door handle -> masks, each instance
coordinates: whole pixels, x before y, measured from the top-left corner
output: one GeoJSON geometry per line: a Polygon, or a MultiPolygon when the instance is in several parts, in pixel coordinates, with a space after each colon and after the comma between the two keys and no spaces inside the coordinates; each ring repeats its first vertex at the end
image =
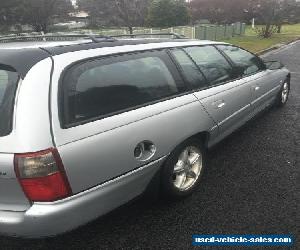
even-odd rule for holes
{"type": "Polygon", "coordinates": [[[254,88],[253,86],[254,91],[257,91],[261,88],[259,86],[255,86],[254,88]]]}
{"type": "Polygon", "coordinates": [[[226,104],[227,103],[223,102],[217,105],[218,110],[219,109],[223,108],[226,104]]]}
{"type": "Polygon", "coordinates": [[[213,103],[212,104],[216,109],[220,109],[224,107],[226,104],[224,100],[219,100],[217,101],[216,101],[213,103]]]}

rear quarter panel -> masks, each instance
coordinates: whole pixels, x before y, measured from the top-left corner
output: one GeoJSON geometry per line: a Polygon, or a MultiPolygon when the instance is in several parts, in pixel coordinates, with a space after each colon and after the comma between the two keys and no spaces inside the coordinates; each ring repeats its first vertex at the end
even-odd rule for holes
{"type": "Polygon", "coordinates": [[[209,118],[196,98],[192,95],[188,95],[135,110],[131,111],[122,114],[84,125],[64,130],[57,128],[55,130],[55,139],[73,190],[75,193],[104,182],[131,171],[152,161],[168,155],[176,146],[189,137],[201,131],[205,131],[214,126],[214,122],[209,118]],[[153,142],[156,148],[155,155],[150,159],[146,161],[139,161],[134,158],[134,150],[137,144],[145,140],[153,142]]]}
{"type": "Polygon", "coordinates": [[[13,127],[12,132],[9,136],[0,137],[0,153],[21,153],[34,152],[53,147],[50,124],[49,105],[49,91],[52,63],[51,59],[48,58],[38,63],[29,71],[24,79],[19,82],[15,100],[14,110],[13,127]]]}
{"type": "Polygon", "coordinates": [[[13,128],[11,134],[0,138],[0,211],[26,211],[31,205],[24,193],[16,177],[14,169],[14,153],[26,153],[40,151],[48,148],[53,147],[50,125],[49,108],[49,91],[52,62],[50,59],[45,59],[37,64],[29,71],[24,79],[19,82],[15,100],[13,119],[13,128]]]}

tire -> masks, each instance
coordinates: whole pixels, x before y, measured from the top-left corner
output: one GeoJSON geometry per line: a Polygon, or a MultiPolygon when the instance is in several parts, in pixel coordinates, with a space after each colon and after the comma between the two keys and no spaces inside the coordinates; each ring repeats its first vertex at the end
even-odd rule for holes
{"type": "Polygon", "coordinates": [[[166,161],[162,170],[161,177],[161,182],[162,186],[161,191],[165,198],[173,200],[184,198],[191,194],[199,184],[206,164],[206,150],[202,143],[198,139],[192,138],[187,140],[175,148],[166,161]]]}
{"type": "Polygon", "coordinates": [[[275,101],[275,105],[278,107],[283,107],[287,102],[289,97],[290,89],[290,83],[289,79],[286,79],[282,85],[282,86],[279,93],[278,94],[275,101]]]}

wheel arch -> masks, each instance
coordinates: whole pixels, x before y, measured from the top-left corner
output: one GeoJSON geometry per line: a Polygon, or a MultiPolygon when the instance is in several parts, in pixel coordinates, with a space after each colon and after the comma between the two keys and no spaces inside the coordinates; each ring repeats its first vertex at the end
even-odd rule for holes
{"type": "MultiPolygon", "coordinates": [[[[164,161],[161,165],[157,172],[153,177],[145,189],[144,194],[147,198],[150,198],[150,200],[156,199],[159,195],[161,187],[161,173],[164,166],[169,156],[170,155],[168,155],[164,161]]],[[[175,148],[182,144],[186,141],[190,139],[195,138],[200,141],[206,150],[208,149],[208,142],[210,137],[210,133],[206,131],[201,131],[186,138],[173,147],[169,154],[174,150],[175,150],[175,148]]]]}
{"type": "Polygon", "coordinates": [[[172,150],[173,150],[178,146],[188,140],[194,138],[199,140],[207,150],[208,148],[208,142],[210,137],[210,133],[207,131],[201,131],[186,138],[176,145],[172,150]]]}
{"type": "Polygon", "coordinates": [[[291,73],[288,73],[287,77],[285,78],[287,78],[289,85],[291,81],[291,73]]]}
{"type": "MultiPolygon", "coordinates": [[[[210,137],[210,133],[207,131],[202,131],[195,134],[191,135],[188,137],[182,140],[175,145],[173,146],[168,155],[169,156],[178,146],[182,144],[188,140],[192,139],[193,138],[199,140],[207,151],[208,149],[208,144],[210,137]]],[[[168,158],[167,156],[166,160],[168,158]]],[[[161,164],[164,165],[164,164],[165,163],[161,164]]]]}

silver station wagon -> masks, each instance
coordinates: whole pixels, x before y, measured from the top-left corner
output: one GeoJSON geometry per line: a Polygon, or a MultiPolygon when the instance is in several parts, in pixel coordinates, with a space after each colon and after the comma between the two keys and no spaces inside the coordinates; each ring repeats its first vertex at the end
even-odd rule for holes
{"type": "Polygon", "coordinates": [[[254,54],[233,45],[217,42],[182,39],[173,34],[170,38],[125,37],[75,36],[62,36],[57,41],[50,36],[38,37],[31,37],[3,40],[0,47],[0,234],[33,238],[51,236],[71,230],[103,215],[149,190],[159,187],[160,194],[167,199],[179,199],[191,194],[201,182],[201,177],[206,164],[206,151],[269,105],[283,106],[287,102],[290,88],[290,72],[278,62],[265,62],[254,54]]]}

